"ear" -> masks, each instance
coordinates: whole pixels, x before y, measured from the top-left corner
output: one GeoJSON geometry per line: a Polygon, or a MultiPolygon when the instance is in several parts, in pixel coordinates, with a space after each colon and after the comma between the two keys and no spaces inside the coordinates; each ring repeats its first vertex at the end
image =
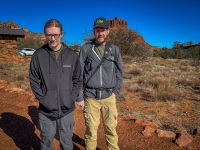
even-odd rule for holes
{"type": "Polygon", "coordinates": [[[61,39],[63,37],[64,33],[62,30],[61,39]]]}
{"type": "Polygon", "coordinates": [[[109,34],[110,30],[108,28],[107,31],[107,36],[109,34]]]}

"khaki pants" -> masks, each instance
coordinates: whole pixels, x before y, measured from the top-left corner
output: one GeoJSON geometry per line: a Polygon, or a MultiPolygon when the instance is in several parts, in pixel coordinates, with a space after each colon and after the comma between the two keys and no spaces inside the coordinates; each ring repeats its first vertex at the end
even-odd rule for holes
{"type": "Polygon", "coordinates": [[[97,142],[97,132],[100,121],[100,117],[102,113],[102,117],[104,128],[106,138],[106,142],[109,150],[119,150],[118,143],[118,136],[116,132],[117,120],[117,114],[118,116],[116,105],[116,100],[115,95],[113,95],[108,98],[102,100],[98,100],[91,98],[87,98],[85,101],[84,114],[86,127],[85,138],[86,150],[96,150],[97,142]]]}

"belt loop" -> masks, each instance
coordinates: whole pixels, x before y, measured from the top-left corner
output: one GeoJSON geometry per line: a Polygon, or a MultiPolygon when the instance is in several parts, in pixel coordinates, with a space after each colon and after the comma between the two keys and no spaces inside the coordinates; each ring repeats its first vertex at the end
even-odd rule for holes
{"type": "Polygon", "coordinates": [[[99,99],[100,95],[100,89],[95,89],[96,91],[96,98],[99,99]]]}

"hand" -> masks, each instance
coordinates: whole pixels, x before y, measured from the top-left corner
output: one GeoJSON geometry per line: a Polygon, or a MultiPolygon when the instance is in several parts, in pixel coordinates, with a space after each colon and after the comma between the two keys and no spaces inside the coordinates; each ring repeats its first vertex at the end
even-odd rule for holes
{"type": "Polygon", "coordinates": [[[84,100],[83,100],[79,102],[76,102],[77,106],[82,107],[84,107],[84,100]]]}

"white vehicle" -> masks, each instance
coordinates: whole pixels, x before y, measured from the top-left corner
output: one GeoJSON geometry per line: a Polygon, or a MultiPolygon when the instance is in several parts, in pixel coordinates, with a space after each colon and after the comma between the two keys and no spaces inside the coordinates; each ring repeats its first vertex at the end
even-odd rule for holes
{"type": "Polygon", "coordinates": [[[18,50],[18,54],[22,56],[32,56],[33,54],[36,50],[32,48],[23,48],[20,50],[18,50]]]}

